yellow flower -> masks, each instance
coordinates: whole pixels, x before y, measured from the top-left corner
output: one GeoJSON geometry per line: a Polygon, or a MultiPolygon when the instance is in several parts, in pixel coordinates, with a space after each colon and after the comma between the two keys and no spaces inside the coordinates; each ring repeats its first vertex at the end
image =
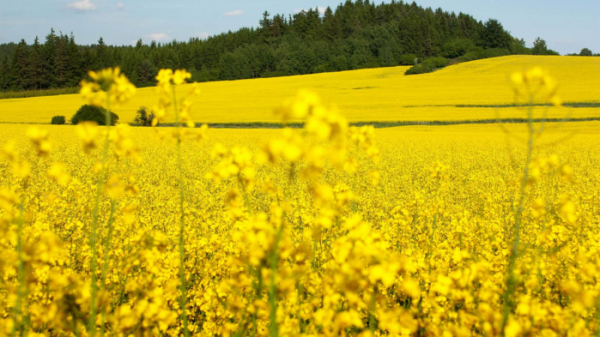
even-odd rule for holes
{"type": "Polygon", "coordinates": [[[93,81],[92,83],[82,79],[80,84],[81,88],[80,93],[89,104],[96,106],[103,106],[108,98],[110,103],[115,103],[120,104],[126,102],[129,98],[135,94],[136,89],[134,85],[130,83],[126,76],[120,72],[120,67],[114,68],[107,68],[98,72],[90,71],[88,74],[93,81]]]}
{"type": "Polygon", "coordinates": [[[71,176],[67,173],[66,172],[66,166],[62,163],[53,163],[50,168],[48,172],[48,176],[54,179],[58,184],[62,186],[66,186],[71,180],[71,176]]]}
{"type": "Polygon", "coordinates": [[[160,69],[156,78],[158,82],[158,86],[165,88],[167,88],[170,86],[172,78],[173,78],[173,71],[170,69],[160,69]]]}
{"type": "Polygon", "coordinates": [[[510,78],[515,94],[517,103],[524,103],[528,104],[533,103],[544,103],[548,102],[556,106],[561,106],[562,102],[560,98],[557,94],[558,85],[556,80],[540,67],[535,67],[524,71],[511,74],[510,78]]]}
{"type": "Polygon", "coordinates": [[[10,162],[15,162],[18,158],[18,154],[16,150],[16,144],[14,140],[11,140],[3,145],[1,151],[2,155],[10,162]]]}
{"type": "Polygon", "coordinates": [[[112,175],[108,180],[104,187],[104,192],[109,198],[114,199],[120,199],[124,197],[125,193],[125,186],[122,179],[119,175],[112,175]]]}
{"type": "Polygon", "coordinates": [[[505,331],[504,335],[507,337],[516,337],[520,335],[522,330],[522,328],[518,321],[511,319],[507,325],[505,329],[505,331]]]}
{"type": "Polygon", "coordinates": [[[39,129],[36,127],[30,127],[27,131],[27,135],[32,142],[36,148],[39,156],[48,156],[51,148],[50,142],[48,138],[48,131],[39,129]]]}
{"type": "Polygon", "coordinates": [[[0,208],[9,213],[13,206],[19,203],[19,199],[17,195],[13,190],[5,188],[0,188],[0,208]]]}
{"type": "Polygon", "coordinates": [[[19,178],[24,179],[28,178],[30,176],[31,170],[31,165],[26,161],[14,161],[11,166],[13,175],[19,178]]]}
{"type": "Polygon", "coordinates": [[[185,70],[176,70],[174,73],[172,78],[175,85],[185,84],[187,79],[191,79],[192,76],[191,73],[190,73],[185,70]]]}
{"type": "Polygon", "coordinates": [[[97,147],[97,139],[99,132],[96,122],[82,122],[77,125],[77,133],[79,137],[83,143],[83,148],[85,153],[89,153],[89,152],[97,147]]]}

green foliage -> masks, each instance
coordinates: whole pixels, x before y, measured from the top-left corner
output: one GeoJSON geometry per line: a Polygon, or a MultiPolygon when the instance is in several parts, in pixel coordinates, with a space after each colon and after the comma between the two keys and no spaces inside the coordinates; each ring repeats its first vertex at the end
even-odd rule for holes
{"type": "Polygon", "coordinates": [[[445,43],[442,48],[442,56],[449,58],[454,58],[465,55],[469,51],[475,48],[475,44],[472,40],[464,38],[460,38],[458,39],[452,40],[445,43]]]}
{"type": "Polygon", "coordinates": [[[560,54],[552,50],[547,47],[546,41],[539,37],[534,41],[532,51],[533,56],[534,55],[558,55],[560,54]]]}
{"type": "MultiPolygon", "coordinates": [[[[99,125],[106,125],[106,115],[107,111],[103,108],[97,107],[90,105],[85,104],[73,115],[70,122],[74,125],[84,121],[91,121],[95,122],[99,125]]],[[[111,116],[111,124],[114,125],[118,122],[119,118],[114,112],[110,112],[111,116]]]]}
{"type": "Polygon", "coordinates": [[[403,54],[400,58],[400,60],[399,64],[402,65],[416,65],[418,62],[418,57],[414,54],[403,54]]]}
{"type": "Polygon", "coordinates": [[[51,124],[58,125],[64,125],[66,121],[65,116],[53,116],[51,120],[51,124]]]}
{"type": "Polygon", "coordinates": [[[482,35],[483,40],[482,44],[484,48],[498,48],[509,49],[512,41],[512,38],[509,33],[505,31],[501,23],[497,20],[493,19],[489,19],[485,24],[482,35]]]}
{"type": "Polygon", "coordinates": [[[261,74],[261,78],[268,78],[277,77],[288,76],[289,74],[284,72],[278,71],[266,71],[261,74]]]}
{"type": "Polygon", "coordinates": [[[583,48],[580,53],[579,55],[582,56],[591,56],[593,55],[591,50],[587,48],[583,48]]]}
{"type": "Polygon", "coordinates": [[[508,49],[500,48],[490,48],[492,49],[488,49],[484,50],[482,59],[483,58],[491,58],[495,57],[506,56],[511,54],[509,50],[508,49]]]}
{"type": "Polygon", "coordinates": [[[434,57],[423,61],[420,65],[416,65],[412,67],[405,72],[405,75],[411,75],[418,74],[429,73],[444,67],[449,64],[449,59],[442,57],[434,57]]]}
{"type": "Polygon", "coordinates": [[[464,55],[457,58],[457,62],[467,62],[476,60],[480,59],[498,57],[502,56],[511,55],[510,50],[501,48],[484,49],[480,47],[475,47],[468,52],[464,55]]]}
{"type": "Polygon", "coordinates": [[[527,48],[525,40],[521,38],[521,39],[514,38],[511,44],[509,49],[511,54],[516,55],[531,55],[532,53],[531,49],[527,48]]]}
{"type": "Polygon", "coordinates": [[[440,57],[435,57],[425,60],[424,63],[431,63],[434,67],[439,68],[441,68],[446,66],[449,64],[449,60],[447,58],[439,56],[440,57]]]}
{"type": "Polygon", "coordinates": [[[152,120],[155,118],[154,113],[147,108],[143,106],[138,109],[136,116],[134,120],[134,123],[141,126],[151,126],[152,124],[152,120]]]}

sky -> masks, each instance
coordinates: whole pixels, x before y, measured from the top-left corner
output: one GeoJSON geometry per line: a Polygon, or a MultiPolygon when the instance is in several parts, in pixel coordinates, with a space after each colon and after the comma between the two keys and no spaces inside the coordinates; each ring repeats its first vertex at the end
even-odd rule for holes
{"type": "MultiPolygon", "coordinates": [[[[318,8],[322,11],[328,6],[336,7],[342,0],[225,0],[217,1],[195,0],[0,0],[0,43],[17,42],[23,38],[31,44],[37,35],[42,42],[52,28],[65,34],[73,33],[78,44],[96,43],[101,36],[108,45],[131,45],[141,38],[146,44],[151,41],[166,42],[173,40],[186,41],[193,37],[203,38],[243,27],[256,27],[264,11],[282,14],[293,14],[303,9],[318,8]]],[[[467,13],[484,22],[490,18],[498,19],[513,36],[524,39],[530,48],[538,35],[547,41],[548,47],[562,54],[577,53],[584,47],[591,49],[594,53],[600,53],[600,0],[416,0],[423,7],[441,8],[447,11],[467,13]]]]}

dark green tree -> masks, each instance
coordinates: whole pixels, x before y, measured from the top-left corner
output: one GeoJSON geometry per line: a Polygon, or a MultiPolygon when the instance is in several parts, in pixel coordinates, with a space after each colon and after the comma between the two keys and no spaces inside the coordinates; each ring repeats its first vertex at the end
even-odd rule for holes
{"type": "Polygon", "coordinates": [[[0,90],[5,91],[9,90],[11,85],[11,81],[12,81],[10,74],[12,73],[12,70],[10,66],[9,59],[7,55],[6,55],[2,58],[2,62],[0,66],[0,90]]]}
{"type": "Polygon", "coordinates": [[[69,85],[71,76],[70,60],[68,46],[69,42],[67,36],[62,34],[57,38],[55,50],[54,65],[54,78],[55,82],[58,87],[65,87],[69,85]]]}
{"type": "Polygon", "coordinates": [[[68,63],[67,72],[68,76],[66,80],[66,86],[73,87],[78,85],[83,78],[85,73],[85,69],[83,68],[84,62],[82,55],[78,47],[75,42],[75,38],[72,32],[68,40],[67,50],[66,52],[68,56],[68,63]]]}
{"type": "Polygon", "coordinates": [[[15,90],[30,90],[32,85],[31,82],[31,76],[32,70],[29,46],[26,43],[24,39],[22,39],[17,46],[11,62],[12,66],[12,75],[11,77],[12,83],[10,87],[15,90]]]}
{"type": "Polygon", "coordinates": [[[50,73],[49,73],[46,59],[44,57],[44,51],[42,46],[40,44],[37,36],[32,47],[32,51],[30,55],[31,73],[31,83],[34,90],[38,90],[45,89],[49,88],[50,82],[50,73]]]}
{"type": "Polygon", "coordinates": [[[268,41],[268,39],[274,36],[273,27],[273,20],[270,19],[270,13],[266,10],[263,14],[263,18],[259,21],[260,29],[260,33],[263,38],[263,41],[268,41]]]}
{"type": "Polygon", "coordinates": [[[497,20],[493,19],[489,19],[485,24],[482,36],[483,40],[483,44],[484,48],[498,48],[509,49],[511,41],[511,36],[504,29],[501,23],[497,20]]]}
{"type": "Polygon", "coordinates": [[[139,86],[147,86],[152,85],[156,83],[155,78],[158,72],[156,68],[155,68],[150,60],[144,59],[140,64],[137,70],[137,77],[139,86]]]}
{"type": "Polygon", "coordinates": [[[46,65],[49,78],[49,87],[54,88],[52,87],[57,87],[55,76],[55,64],[56,46],[58,39],[53,28],[52,28],[50,32],[46,37],[44,45],[44,57],[46,61],[46,65]]]}

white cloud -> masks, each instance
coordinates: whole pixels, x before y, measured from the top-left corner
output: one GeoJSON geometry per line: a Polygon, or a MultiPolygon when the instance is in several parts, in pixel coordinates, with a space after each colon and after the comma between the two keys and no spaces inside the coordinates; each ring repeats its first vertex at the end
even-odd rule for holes
{"type": "Polygon", "coordinates": [[[243,11],[238,9],[238,10],[231,11],[227,12],[224,13],[224,16],[238,16],[244,14],[244,12],[243,11]]]}
{"type": "Polygon", "coordinates": [[[153,34],[149,34],[150,38],[155,41],[158,42],[168,40],[171,38],[165,33],[151,33],[153,34]]]}
{"type": "Polygon", "coordinates": [[[118,10],[122,10],[126,7],[125,6],[122,2],[118,2],[116,5],[116,7],[118,10]]]}
{"type": "Polygon", "coordinates": [[[204,32],[197,34],[197,37],[201,39],[207,39],[210,35],[210,34],[206,32],[204,32]]]}
{"type": "MultiPolygon", "coordinates": [[[[327,7],[322,6],[318,6],[315,8],[320,14],[324,14],[327,8],[327,7]]],[[[308,12],[308,10],[303,8],[301,9],[295,9],[295,12],[296,14],[302,12],[308,12]]]]}
{"type": "Polygon", "coordinates": [[[76,10],[79,11],[94,11],[97,9],[96,5],[91,2],[91,0],[80,0],[82,1],[77,1],[69,4],[68,3],[67,8],[71,8],[76,10]]]}

